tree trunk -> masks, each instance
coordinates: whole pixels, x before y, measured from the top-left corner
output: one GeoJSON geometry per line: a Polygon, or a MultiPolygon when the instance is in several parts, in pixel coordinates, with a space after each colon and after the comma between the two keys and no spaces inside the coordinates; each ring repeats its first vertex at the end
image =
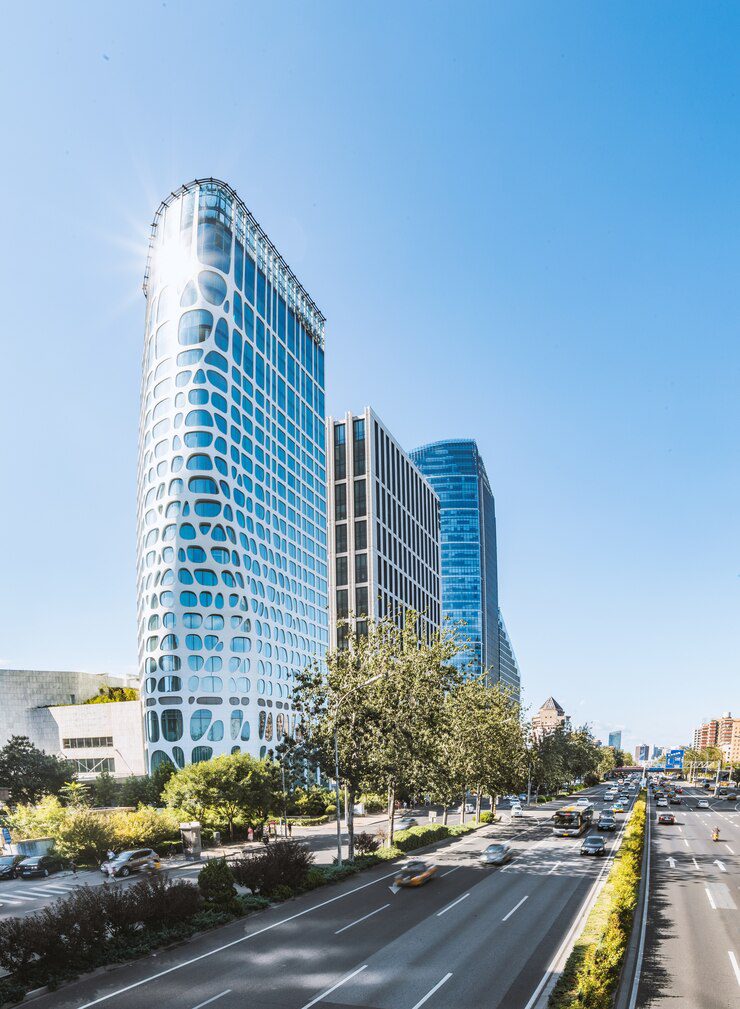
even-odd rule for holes
{"type": "Polygon", "coordinates": [[[449,809],[446,803],[443,807],[443,811],[442,824],[446,826],[448,822],[448,817],[449,809]]]}
{"type": "Polygon", "coordinates": [[[480,818],[481,804],[482,792],[479,788],[476,793],[476,803],[475,820],[476,824],[480,824],[480,818]]]}
{"type": "Polygon", "coordinates": [[[354,788],[345,789],[346,828],[348,835],[348,861],[354,861],[354,807],[356,792],[354,788]]]}
{"type": "Polygon", "coordinates": [[[394,836],[395,793],[395,787],[394,783],[389,783],[388,789],[387,824],[387,846],[392,848],[394,836]]]}
{"type": "Polygon", "coordinates": [[[467,788],[464,788],[462,795],[462,800],[460,816],[460,823],[461,825],[465,823],[465,811],[467,788]]]}

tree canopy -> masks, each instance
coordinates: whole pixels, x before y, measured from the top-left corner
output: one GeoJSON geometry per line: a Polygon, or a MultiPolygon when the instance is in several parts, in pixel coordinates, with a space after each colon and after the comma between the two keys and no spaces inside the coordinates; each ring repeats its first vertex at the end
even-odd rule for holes
{"type": "Polygon", "coordinates": [[[0,748],[0,786],[9,788],[11,805],[36,802],[44,796],[58,793],[65,783],[74,779],[74,773],[70,764],[66,761],[40,750],[25,736],[12,736],[4,747],[0,748]]]}

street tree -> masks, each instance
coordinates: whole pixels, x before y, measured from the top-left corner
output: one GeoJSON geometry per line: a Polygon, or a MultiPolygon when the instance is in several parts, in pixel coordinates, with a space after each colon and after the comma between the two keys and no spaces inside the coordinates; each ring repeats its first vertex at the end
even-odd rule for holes
{"type": "Polygon", "coordinates": [[[74,779],[74,773],[70,763],[47,753],[37,748],[27,736],[10,736],[10,738],[4,747],[0,748],[0,784],[9,789],[11,805],[36,802],[44,796],[57,794],[65,783],[74,779]]]}

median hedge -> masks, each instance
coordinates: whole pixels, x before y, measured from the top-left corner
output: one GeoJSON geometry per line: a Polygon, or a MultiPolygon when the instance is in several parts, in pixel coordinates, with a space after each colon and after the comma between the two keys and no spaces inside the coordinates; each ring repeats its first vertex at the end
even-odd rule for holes
{"type": "Polygon", "coordinates": [[[638,897],[643,853],[646,812],[644,793],[636,803],[605,885],[590,914],[583,932],[577,941],[566,963],[564,970],[548,1000],[549,1009],[611,1009],[616,991],[631,932],[638,897]]]}

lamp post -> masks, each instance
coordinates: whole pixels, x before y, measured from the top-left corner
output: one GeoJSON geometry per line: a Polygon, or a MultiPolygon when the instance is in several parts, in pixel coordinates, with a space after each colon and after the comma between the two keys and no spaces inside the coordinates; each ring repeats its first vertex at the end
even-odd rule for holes
{"type": "Polygon", "coordinates": [[[335,721],[334,736],[335,783],[336,822],[337,844],[337,865],[342,867],[342,840],[340,806],[339,763],[338,738],[338,718],[339,710],[343,702],[354,693],[366,687],[381,678],[384,674],[380,673],[371,677],[362,683],[350,689],[338,699],[335,708],[334,717],[335,721]]]}

